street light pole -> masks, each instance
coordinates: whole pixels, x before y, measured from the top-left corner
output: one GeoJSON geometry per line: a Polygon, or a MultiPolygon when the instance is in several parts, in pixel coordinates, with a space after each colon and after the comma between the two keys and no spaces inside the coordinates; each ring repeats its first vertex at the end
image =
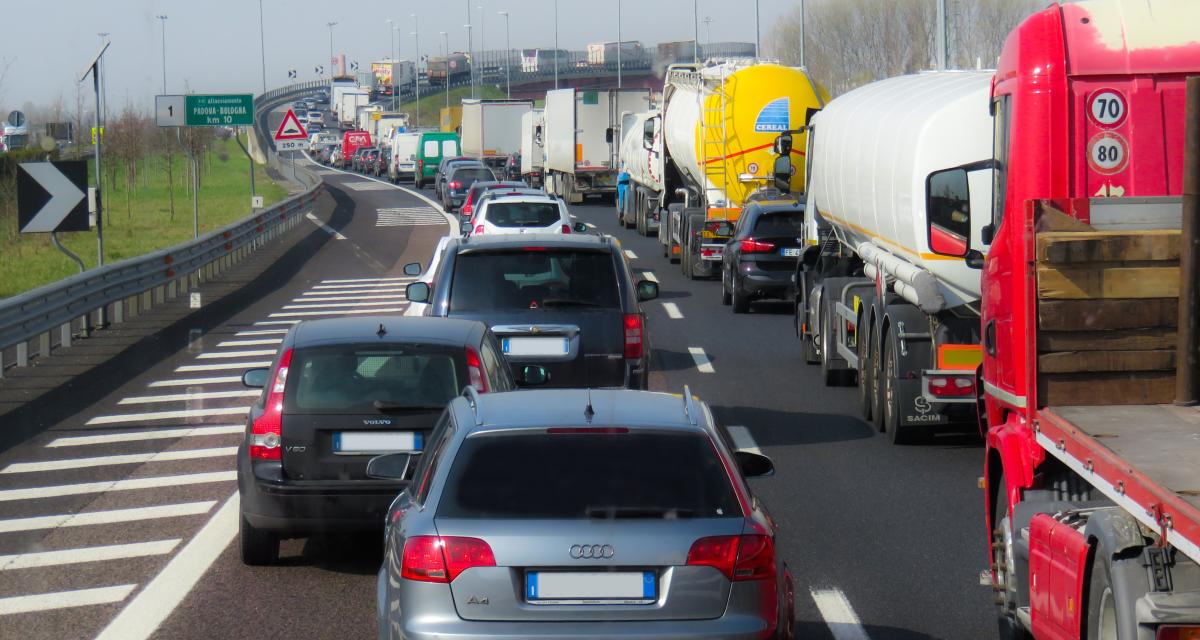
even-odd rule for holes
{"type": "Polygon", "coordinates": [[[760,17],[759,0],[755,0],[755,60],[761,59],[761,42],[760,17]]]}
{"type": "Polygon", "coordinates": [[[617,67],[617,79],[618,89],[622,89],[622,70],[621,66],[622,35],[621,31],[622,27],[622,0],[617,0],[617,41],[616,45],[617,67]]]}
{"type": "Polygon", "coordinates": [[[333,27],[337,25],[337,22],[328,22],[327,25],[329,29],[330,53],[330,61],[331,77],[335,76],[333,70],[334,64],[333,27]]]}
{"type": "Polygon", "coordinates": [[[499,15],[503,16],[505,20],[506,49],[505,58],[506,84],[507,99],[511,99],[511,72],[512,54],[510,38],[509,12],[500,10],[499,15]]]}
{"type": "MultiPolygon", "coordinates": [[[[470,77],[471,97],[476,99],[476,67],[478,62],[475,58],[473,44],[471,11],[470,0],[466,0],[466,11],[468,20],[466,26],[468,37],[468,50],[467,55],[470,65],[470,77]]],[[[447,71],[447,76],[449,79],[449,71],[447,71]]]]}
{"type": "Polygon", "coordinates": [[[694,0],[694,62],[698,63],[700,58],[699,53],[699,48],[698,27],[699,23],[698,12],[698,0],[694,0]]]}
{"type": "Polygon", "coordinates": [[[445,73],[444,80],[446,103],[446,108],[450,108],[450,102],[449,57],[448,32],[443,31],[439,34],[443,36],[444,42],[444,59],[445,73]]]}
{"type": "Polygon", "coordinates": [[[261,59],[262,81],[262,88],[264,95],[267,91],[266,80],[265,55],[265,32],[263,12],[263,0],[259,0],[260,26],[260,51],[261,59]]]}
{"type": "Polygon", "coordinates": [[[162,44],[161,52],[162,56],[162,68],[163,90],[163,94],[165,95],[167,91],[166,57],[165,54],[165,23],[168,17],[167,15],[156,15],[156,18],[161,22],[162,44]]]}
{"type": "Polygon", "coordinates": [[[706,17],[703,21],[706,27],[706,45],[710,47],[712,43],[711,32],[711,22],[713,21],[710,16],[706,16],[706,17]]]}
{"type": "Polygon", "coordinates": [[[415,47],[414,54],[414,85],[416,101],[415,113],[416,117],[414,124],[414,129],[420,128],[420,78],[419,74],[420,58],[419,31],[419,19],[416,13],[410,15],[414,21],[414,31],[410,34],[414,36],[414,43],[415,47]]]}
{"type": "MultiPolygon", "coordinates": [[[[394,77],[395,67],[395,60],[394,53],[396,48],[395,41],[395,32],[394,21],[391,19],[387,19],[389,35],[389,47],[388,58],[392,61],[391,68],[392,74],[394,77]]],[[[391,101],[393,112],[397,107],[397,98],[395,90],[395,84],[393,80],[392,85],[392,97],[391,101]]]]}
{"type": "Polygon", "coordinates": [[[480,62],[479,71],[477,76],[480,89],[480,97],[482,97],[482,86],[484,81],[483,74],[485,66],[484,61],[486,48],[485,47],[485,30],[484,9],[482,5],[477,5],[480,16],[480,35],[479,54],[480,62]]]}
{"type": "Polygon", "coordinates": [[[559,16],[559,5],[558,0],[554,0],[554,37],[555,47],[554,56],[555,60],[554,67],[554,73],[555,89],[559,89],[559,60],[560,56],[558,28],[559,16]]]}

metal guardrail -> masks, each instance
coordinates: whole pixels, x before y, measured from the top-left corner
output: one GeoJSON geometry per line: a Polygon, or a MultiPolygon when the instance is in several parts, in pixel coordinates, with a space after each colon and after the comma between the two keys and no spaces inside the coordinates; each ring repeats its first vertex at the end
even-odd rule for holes
{"type": "MultiPolygon", "coordinates": [[[[107,320],[117,324],[187,292],[219,274],[294,227],[302,220],[302,214],[311,207],[322,187],[321,180],[306,175],[308,188],[303,192],[198,239],[145,255],[96,268],[0,301],[0,377],[8,366],[27,366],[31,358],[31,344],[36,343],[36,354],[43,358],[50,356],[54,347],[68,348],[76,335],[88,335],[98,323],[107,320]],[[4,361],[4,353],[16,353],[12,363],[4,361]]],[[[259,123],[264,121],[263,114],[273,108],[287,96],[323,86],[323,81],[275,89],[255,99],[259,123]]]]}

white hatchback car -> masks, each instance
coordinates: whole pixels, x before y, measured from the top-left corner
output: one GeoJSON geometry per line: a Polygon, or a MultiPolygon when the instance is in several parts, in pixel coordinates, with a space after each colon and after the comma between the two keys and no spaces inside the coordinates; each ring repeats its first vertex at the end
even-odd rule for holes
{"type": "Polygon", "coordinates": [[[562,200],[550,196],[534,195],[513,195],[496,197],[484,200],[481,207],[473,217],[471,235],[492,235],[538,233],[563,234],[587,232],[587,227],[582,223],[573,223],[566,205],[562,200]]]}

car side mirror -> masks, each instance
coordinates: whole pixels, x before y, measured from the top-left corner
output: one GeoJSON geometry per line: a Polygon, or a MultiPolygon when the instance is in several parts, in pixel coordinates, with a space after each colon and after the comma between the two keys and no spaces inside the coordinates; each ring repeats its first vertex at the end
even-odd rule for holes
{"type": "Polygon", "coordinates": [[[543,366],[531,365],[527,365],[522,368],[517,381],[521,386],[537,386],[545,384],[549,381],[550,377],[549,373],[543,366]]]}
{"type": "Polygon", "coordinates": [[[430,295],[430,288],[428,284],[423,282],[410,283],[406,288],[406,298],[411,303],[428,303],[430,295]]]}
{"type": "Polygon", "coordinates": [[[366,473],[370,478],[390,480],[407,480],[413,468],[412,461],[415,454],[411,453],[394,453],[374,457],[367,462],[366,473]]]}
{"type": "Polygon", "coordinates": [[[785,194],[790,192],[790,184],[794,170],[791,163],[790,156],[782,155],[775,159],[773,167],[773,182],[776,189],[785,194]]]}
{"type": "Polygon", "coordinates": [[[774,475],[775,470],[772,459],[762,454],[749,451],[739,450],[734,452],[734,456],[744,477],[765,477],[774,475]]]}
{"type": "Polygon", "coordinates": [[[403,271],[405,275],[410,276],[419,276],[422,270],[420,263],[409,263],[404,266],[403,271]]]}
{"type": "Polygon", "coordinates": [[[638,301],[647,301],[655,299],[659,296],[659,287],[658,283],[648,280],[639,280],[636,285],[636,289],[638,301]]]}
{"type": "Polygon", "coordinates": [[[939,255],[960,258],[968,256],[971,225],[968,173],[963,167],[956,167],[931,173],[926,180],[926,207],[927,239],[930,251],[939,255]]]}
{"type": "Polygon", "coordinates": [[[587,233],[588,229],[585,223],[581,222],[575,222],[573,225],[573,232],[578,233],[587,233]]]}
{"type": "Polygon", "coordinates": [[[268,381],[269,375],[269,368],[256,368],[245,371],[242,377],[242,382],[245,387],[260,389],[265,387],[268,381]]]}

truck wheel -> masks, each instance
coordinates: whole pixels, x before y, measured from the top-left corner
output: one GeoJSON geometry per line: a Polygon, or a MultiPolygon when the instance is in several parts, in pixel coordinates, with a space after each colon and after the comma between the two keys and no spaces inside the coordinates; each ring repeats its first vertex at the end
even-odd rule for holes
{"type": "Polygon", "coordinates": [[[892,444],[909,444],[914,440],[916,427],[900,425],[900,416],[898,378],[899,374],[897,348],[894,343],[892,329],[889,328],[888,334],[882,342],[883,352],[883,367],[876,372],[881,378],[883,426],[892,444]]]}
{"type": "Polygon", "coordinates": [[[1149,589],[1146,573],[1136,555],[1128,558],[1128,549],[1117,559],[1106,547],[1104,541],[1100,539],[1093,553],[1087,594],[1086,638],[1100,640],[1114,640],[1137,637],[1139,627],[1135,610],[1136,603],[1149,589]]]}
{"type": "Polygon", "coordinates": [[[860,412],[864,420],[870,421],[872,417],[872,408],[873,400],[872,393],[873,377],[872,365],[869,358],[870,352],[870,328],[866,326],[866,319],[860,317],[856,337],[857,344],[859,395],[860,412]]]}
{"type": "Polygon", "coordinates": [[[278,559],[279,545],[279,539],[277,533],[256,529],[248,523],[244,515],[241,515],[240,520],[239,534],[242,559],[244,564],[254,566],[263,566],[272,564],[278,559]]]}
{"type": "Polygon", "coordinates": [[[645,237],[649,236],[647,217],[648,215],[647,207],[645,198],[638,198],[635,202],[635,223],[638,234],[645,237]]]}
{"type": "Polygon", "coordinates": [[[1032,640],[1032,636],[1024,629],[1016,618],[1016,610],[1019,605],[1017,600],[1016,577],[1012,573],[1015,567],[1014,540],[1011,521],[1008,511],[1008,497],[1003,476],[1001,476],[995,509],[992,520],[994,527],[992,534],[992,544],[996,585],[999,590],[997,594],[997,603],[1000,608],[998,615],[998,628],[1000,640],[1032,640]]]}
{"type": "Polygon", "coordinates": [[[725,273],[723,268],[721,279],[722,286],[721,297],[721,305],[728,306],[732,304],[732,296],[725,277],[725,273]]]}
{"type": "Polygon", "coordinates": [[[732,306],[734,314],[744,314],[749,312],[750,308],[750,302],[749,298],[741,289],[738,283],[736,274],[731,274],[731,288],[732,306]]]}
{"type": "Polygon", "coordinates": [[[819,363],[821,367],[822,377],[825,386],[840,386],[842,379],[840,372],[831,368],[828,361],[835,350],[833,338],[833,329],[830,319],[833,310],[826,297],[822,295],[822,311],[821,322],[822,326],[819,338],[821,347],[819,356],[819,363]]]}

